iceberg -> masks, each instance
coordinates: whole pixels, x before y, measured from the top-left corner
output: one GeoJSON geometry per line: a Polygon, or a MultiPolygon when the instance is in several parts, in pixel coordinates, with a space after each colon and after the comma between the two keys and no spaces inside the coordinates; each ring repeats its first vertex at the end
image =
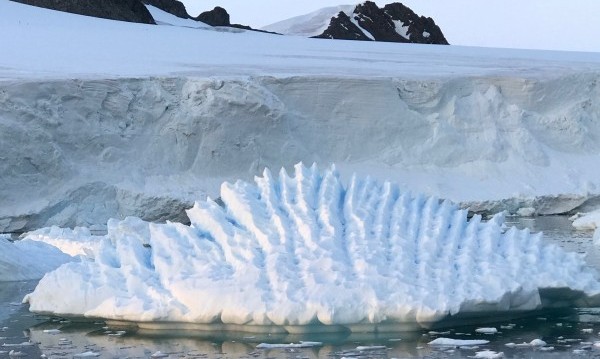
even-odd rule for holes
{"type": "Polygon", "coordinates": [[[586,266],[582,258],[542,239],[542,235],[503,226],[503,215],[497,215],[485,223],[478,215],[468,220],[468,212],[451,202],[404,190],[397,184],[353,176],[347,184],[343,182],[334,166],[322,172],[315,166],[297,164],[292,177],[283,169],[276,175],[267,169],[252,182],[222,183],[219,202],[209,199],[197,202],[187,212],[191,224],[145,222],[139,219],[109,222],[107,235],[99,237],[97,245],[87,249],[88,260],[68,263],[45,275],[34,291],[25,298],[32,312],[105,319],[110,323],[131,324],[143,329],[175,328],[293,333],[326,331],[385,332],[431,327],[456,319],[490,319],[490,315],[523,314],[547,308],[600,305],[600,284],[595,270],[586,266]]]}
{"type": "Polygon", "coordinates": [[[57,268],[63,264],[73,260],[73,258],[50,244],[28,240],[10,241],[8,235],[4,235],[0,234],[0,282],[4,282],[32,280],[41,278],[44,274],[57,268]]]}
{"type": "Polygon", "coordinates": [[[578,230],[595,230],[600,228],[600,210],[596,210],[589,213],[584,214],[579,217],[574,219],[573,223],[573,227],[578,230]]]}

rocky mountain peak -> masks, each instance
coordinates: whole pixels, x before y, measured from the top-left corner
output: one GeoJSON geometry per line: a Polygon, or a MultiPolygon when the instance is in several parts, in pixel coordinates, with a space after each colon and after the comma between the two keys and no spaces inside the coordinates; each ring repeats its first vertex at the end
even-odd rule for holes
{"type": "Polygon", "coordinates": [[[410,43],[441,44],[448,44],[441,30],[430,17],[419,16],[406,6],[401,3],[391,3],[380,9],[373,1],[365,1],[355,7],[351,15],[341,12],[330,20],[328,28],[321,34],[314,37],[321,38],[354,40],[410,43]]]}

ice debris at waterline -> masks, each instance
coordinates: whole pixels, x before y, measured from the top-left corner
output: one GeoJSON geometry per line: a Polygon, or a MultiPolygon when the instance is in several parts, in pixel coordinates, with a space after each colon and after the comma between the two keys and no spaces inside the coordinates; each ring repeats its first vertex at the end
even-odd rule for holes
{"type": "Polygon", "coordinates": [[[221,184],[222,206],[209,199],[197,202],[187,213],[192,225],[173,223],[159,224],[130,220],[109,225],[107,234],[89,260],[66,264],[45,276],[32,294],[25,297],[34,312],[136,322],[142,328],[181,328],[302,332],[322,330],[391,331],[422,327],[450,318],[475,317],[514,311],[527,311],[556,306],[600,304],[600,284],[593,269],[586,267],[581,257],[541,240],[543,236],[512,228],[503,233],[501,214],[484,223],[478,215],[468,220],[466,210],[460,210],[454,203],[405,191],[395,184],[353,177],[346,188],[334,167],[321,173],[314,165],[308,168],[299,163],[292,178],[283,170],[276,177],[267,170],[253,184],[241,181],[221,184]]]}

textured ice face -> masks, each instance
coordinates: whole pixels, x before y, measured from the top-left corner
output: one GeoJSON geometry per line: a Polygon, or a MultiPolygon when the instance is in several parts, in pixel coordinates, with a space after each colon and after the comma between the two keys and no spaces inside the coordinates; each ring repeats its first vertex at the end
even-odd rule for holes
{"type": "Polygon", "coordinates": [[[513,229],[503,232],[501,215],[483,223],[477,216],[468,221],[466,211],[447,201],[408,192],[393,183],[354,178],[344,187],[334,167],[321,173],[314,165],[308,168],[298,163],[292,178],[283,169],[276,177],[267,170],[251,184],[246,182],[224,183],[221,188],[222,207],[212,200],[198,201],[188,212],[191,226],[173,223],[154,224],[132,219],[108,224],[109,233],[95,249],[91,260],[68,264],[45,276],[28,300],[32,311],[142,322],[216,323],[220,325],[281,326],[290,331],[306,326],[343,326],[351,329],[396,330],[404,323],[416,323],[425,326],[453,315],[487,315],[491,312],[526,311],[554,305],[582,305],[594,301],[600,290],[594,271],[585,267],[581,258],[554,245],[543,243],[541,236],[513,229]],[[565,288],[579,292],[569,297],[563,295],[565,288]]]}

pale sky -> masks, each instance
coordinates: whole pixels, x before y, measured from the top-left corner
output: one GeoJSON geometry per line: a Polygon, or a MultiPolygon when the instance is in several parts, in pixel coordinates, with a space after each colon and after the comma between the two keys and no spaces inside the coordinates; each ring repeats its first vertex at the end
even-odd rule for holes
{"type": "MultiPolygon", "coordinates": [[[[432,17],[440,27],[451,44],[473,46],[545,49],[600,52],[600,1],[592,0],[404,0],[403,3],[413,9],[417,14],[432,17]]],[[[224,7],[230,14],[232,22],[245,24],[257,28],[295,16],[300,15],[328,6],[357,3],[355,1],[333,0],[208,0],[182,0],[191,16],[196,16],[201,12],[219,6],[224,7]]],[[[395,0],[375,1],[380,7],[395,0]]]]}

